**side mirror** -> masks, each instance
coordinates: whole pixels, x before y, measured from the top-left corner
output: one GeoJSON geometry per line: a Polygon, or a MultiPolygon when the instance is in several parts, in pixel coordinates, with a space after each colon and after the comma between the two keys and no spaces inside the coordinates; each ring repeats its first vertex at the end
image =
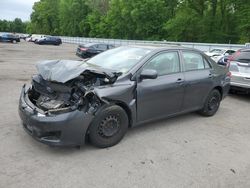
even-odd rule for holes
{"type": "Polygon", "coordinates": [[[229,56],[230,54],[229,53],[225,53],[224,56],[229,56]]]}
{"type": "Polygon", "coordinates": [[[141,80],[146,79],[156,79],[158,76],[158,74],[156,70],[150,69],[145,69],[141,72],[140,77],[141,80]]]}

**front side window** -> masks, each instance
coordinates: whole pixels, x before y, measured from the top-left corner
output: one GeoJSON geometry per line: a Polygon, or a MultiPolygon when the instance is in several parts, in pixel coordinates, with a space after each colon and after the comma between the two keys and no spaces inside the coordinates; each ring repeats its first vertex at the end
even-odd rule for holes
{"type": "Polygon", "coordinates": [[[180,64],[179,57],[177,52],[165,52],[155,57],[148,63],[144,66],[144,69],[152,69],[157,71],[159,77],[160,76],[175,73],[180,72],[180,64]]]}
{"type": "Polygon", "coordinates": [[[208,63],[208,62],[205,61],[202,55],[197,53],[191,52],[182,52],[183,56],[185,71],[200,70],[204,70],[202,69],[208,68],[210,67],[208,63]]]}

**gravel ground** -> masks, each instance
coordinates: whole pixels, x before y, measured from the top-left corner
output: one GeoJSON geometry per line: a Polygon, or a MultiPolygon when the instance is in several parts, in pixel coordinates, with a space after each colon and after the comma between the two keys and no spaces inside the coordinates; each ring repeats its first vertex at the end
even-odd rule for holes
{"type": "Polygon", "coordinates": [[[36,74],[35,62],[46,59],[80,59],[75,56],[76,45],[66,44],[59,46],[41,46],[25,42],[17,44],[0,43],[0,173],[0,187],[6,188],[13,187],[85,187],[109,188],[160,187],[205,187],[246,188],[250,186],[250,95],[230,95],[223,101],[220,109],[215,117],[205,118],[193,113],[170,119],[147,124],[130,130],[120,144],[108,149],[97,149],[88,144],[80,149],[72,148],[52,148],[37,142],[24,132],[17,112],[19,96],[22,84],[30,82],[31,75],[36,74]]]}

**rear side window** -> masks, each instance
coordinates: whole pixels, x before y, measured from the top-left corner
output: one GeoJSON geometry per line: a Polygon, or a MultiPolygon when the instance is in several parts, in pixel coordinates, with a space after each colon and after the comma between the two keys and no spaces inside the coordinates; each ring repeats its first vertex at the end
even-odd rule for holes
{"type": "Polygon", "coordinates": [[[247,51],[242,51],[237,53],[234,58],[235,61],[238,61],[244,63],[250,63],[250,50],[245,50],[247,51]]]}
{"type": "Polygon", "coordinates": [[[209,62],[204,58],[203,57],[205,69],[207,69],[211,68],[211,66],[209,62]]]}
{"type": "Polygon", "coordinates": [[[103,44],[99,44],[97,48],[100,50],[107,50],[107,45],[103,44]]]}
{"type": "Polygon", "coordinates": [[[210,64],[205,60],[201,54],[193,52],[184,52],[186,51],[182,52],[183,56],[184,63],[184,67],[185,71],[201,70],[205,69],[210,68],[210,64]]]}

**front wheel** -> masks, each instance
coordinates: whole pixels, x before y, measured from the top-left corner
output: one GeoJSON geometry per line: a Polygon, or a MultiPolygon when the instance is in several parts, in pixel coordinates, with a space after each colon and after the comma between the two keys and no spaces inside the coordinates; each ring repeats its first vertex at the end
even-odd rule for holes
{"type": "Polygon", "coordinates": [[[91,143],[95,146],[100,148],[104,148],[113,146],[120,142],[126,133],[128,128],[128,122],[129,122],[127,114],[121,107],[116,105],[112,105],[105,108],[98,113],[94,119],[90,127],[89,132],[89,138],[91,143]]]}
{"type": "Polygon", "coordinates": [[[203,109],[200,110],[199,113],[204,116],[212,116],[218,111],[220,104],[221,100],[221,96],[220,92],[216,89],[215,89],[213,90],[212,90],[208,96],[204,105],[203,109]]]}

